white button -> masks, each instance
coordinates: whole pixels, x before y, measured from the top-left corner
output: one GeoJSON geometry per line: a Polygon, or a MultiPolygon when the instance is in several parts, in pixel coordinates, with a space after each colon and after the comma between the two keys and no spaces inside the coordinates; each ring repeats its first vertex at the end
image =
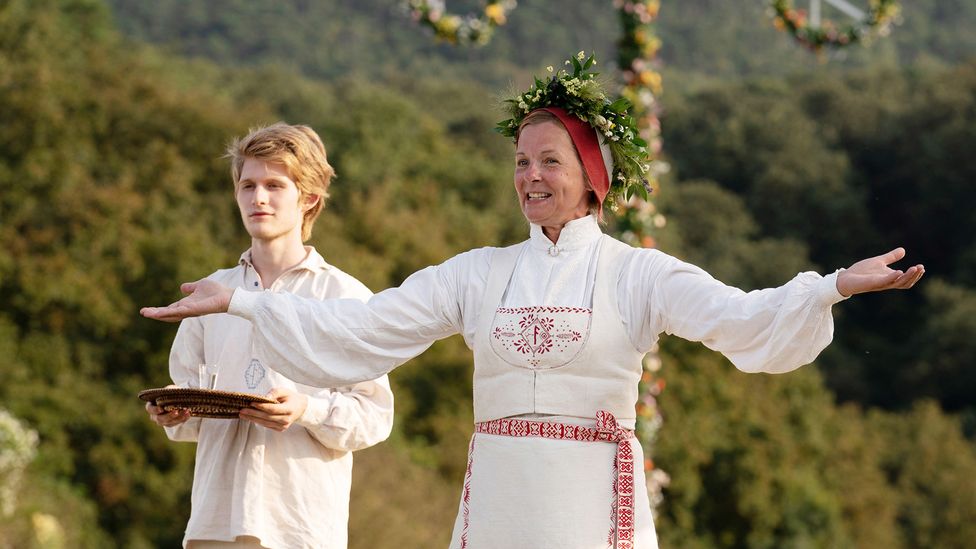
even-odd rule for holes
{"type": "Polygon", "coordinates": [[[560,252],[559,248],[555,245],[552,245],[548,250],[548,254],[553,257],[557,257],[560,252]]]}

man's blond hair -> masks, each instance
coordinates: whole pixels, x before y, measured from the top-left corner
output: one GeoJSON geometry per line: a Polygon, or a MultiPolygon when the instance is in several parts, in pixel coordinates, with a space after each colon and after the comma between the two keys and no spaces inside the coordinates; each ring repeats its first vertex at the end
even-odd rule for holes
{"type": "Polygon", "coordinates": [[[331,181],[335,176],[335,170],[328,162],[325,148],[319,136],[310,127],[302,125],[291,125],[279,122],[268,126],[253,129],[244,137],[233,141],[227,148],[226,155],[231,161],[231,173],[236,192],[244,162],[248,158],[283,164],[299,190],[301,203],[309,196],[319,196],[318,201],[304,213],[302,225],[302,242],[307,241],[311,236],[315,221],[323,207],[331,181]]]}

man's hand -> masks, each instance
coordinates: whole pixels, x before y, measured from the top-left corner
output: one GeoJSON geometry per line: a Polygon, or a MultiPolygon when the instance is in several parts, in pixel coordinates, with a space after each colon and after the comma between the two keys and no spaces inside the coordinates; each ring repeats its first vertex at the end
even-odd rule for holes
{"type": "Polygon", "coordinates": [[[888,265],[904,258],[906,253],[904,249],[899,247],[885,254],[859,261],[838,274],[836,285],[839,292],[846,297],[861,293],[894,289],[909,289],[924,275],[924,266],[920,264],[911,267],[904,271],[892,269],[888,265]]]}
{"type": "Polygon", "coordinates": [[[227,311],[234,290],[206,278],[195,282],[182,284],[180,289],[187,296],[176,302],[164,307],[145,307],[140,310],[140,314],[148,318],[170,322],[177,322],[189,317],[193,317],[216,313],[222,313],[227,311]]]}
{"type": "Polygon", "coordinates": [[[282,432],[287,429],[304,414],[308,403],[307,395],[280,388],[275,388],[266,396],[271,399],[277,400],[277,404],[261,403],[253,403],[250,408],[243,408],[239,415],[240,419],[250,421],[262,426],[282,432]]]}
{"type": "Polygon", "coordinates": [[[147,402],[145,407],[151,421],[163,427],[169,427],[181,424],[185,422],[191,417],[189,410],[182,409],[178,409],[167,412],[150,402],[147,402]]]}

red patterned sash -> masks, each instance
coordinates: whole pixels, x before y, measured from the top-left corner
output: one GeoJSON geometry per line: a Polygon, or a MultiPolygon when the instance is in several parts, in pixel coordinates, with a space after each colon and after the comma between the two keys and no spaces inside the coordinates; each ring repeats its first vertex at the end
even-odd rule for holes
{"type": "Polygon", "coordinates": [[[475,432],[496,435],[516,437],[535,437],[593,442],[617,443],[615,492],[616,498],[614,530],[616,534],[613,549],[634,549],[634,509],[635,505],[634,484],[634,453],[629,441],[635,437],[634,432],[619,427],[615,418],[609,411],[597,411],[596,427],[592,428],[570,424],[523,420],[514,418],[504,418],[475,424],[475,432]]]}

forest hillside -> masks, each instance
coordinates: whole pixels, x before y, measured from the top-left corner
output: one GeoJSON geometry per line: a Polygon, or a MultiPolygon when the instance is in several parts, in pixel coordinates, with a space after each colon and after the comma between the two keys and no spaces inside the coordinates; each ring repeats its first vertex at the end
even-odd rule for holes
{"type": "MultiPolygon", "coordinates": [[[[249,242],[241,227],[222,150],[228,141],[254,125],[282,120],[310,125],[322,135],[339,176],[312,241],[328,260],[376,290],[398,284],[412,272],[474,247],[513,243],[525,238],[526,226],[511,192],[511,143],[490,131],[502,113],[491,107],[505,88],[583,48],[612,61],[617,25],[610,3],[522,1],[491,43],[477,50],[438,45],[393,2],[0,0],[0,289],[0,375],[0,547],[139,548],[178,546],[188,516],[194,445],[171,442],[146,416],[136,392],[168,383],[167,358],[175,327],[139,318],[139,306],[173,301],[179,284],[233,263],[249,242]]],[[[660,22],[666,78],[662,117],[666,159],[672,166],[654,203],[668,221],[655,236],[660,248],[747,290],[781,283],[803,270],[830,271],[901,244],[929,273],[912,292],[856,297],[835,306],[836,340],[814,365],[784,376],[746,375],[701,345],[665,337],[660,348],[662,422],[653,465],[671,476],[656,520],[663,548],[967,548],[976,537],[976,215],[976,42],[972,2],[913,1],[892,36],[844,57],[818,62],[770,27],[762,5],[699,0],[664,3],[660,22]]],[[[457,337],[444,340],[391,375],[398,401],[392,440],[356,454],[349,547],[444,547],[451,533],[471,426],[471,353],[457,337]]]]}

